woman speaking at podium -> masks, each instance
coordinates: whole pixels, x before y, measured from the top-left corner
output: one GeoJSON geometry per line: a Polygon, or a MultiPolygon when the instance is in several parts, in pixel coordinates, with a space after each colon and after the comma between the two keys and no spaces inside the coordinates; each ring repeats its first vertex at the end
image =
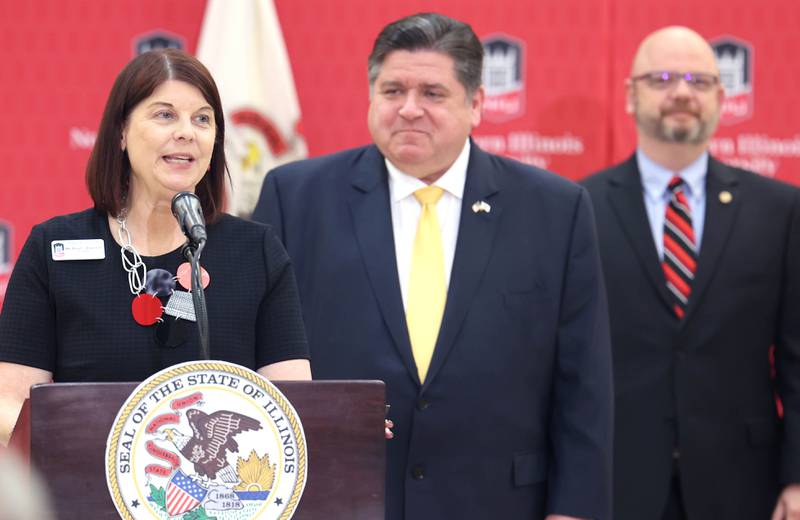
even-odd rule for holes
{"type": "Polygon", "coordinates": [[[177,50],[156,50],[138,56],[122,70],[112,87],[86,171],[86,183],[95,206],[83,212],[56,217],[34,227],[20,254],[9,283],[0,320],[0,441],[6,442],[30,385],[48,382],[139,381],[170,365],[199,358],[200,342],[192,302],[189,266],[181,251],[187,240],[171,210],[171,200],[178,192],[194,192],[200,201],[207,225],[207,243],[202,256],[211,359],[227,360],[253,369],[271,379],[311,379],[308,352],[294,275],[288,256],[270,228],[222,213],[225,195],[224,119],[217,87],[207,69],[194,57],[177,50]]]}

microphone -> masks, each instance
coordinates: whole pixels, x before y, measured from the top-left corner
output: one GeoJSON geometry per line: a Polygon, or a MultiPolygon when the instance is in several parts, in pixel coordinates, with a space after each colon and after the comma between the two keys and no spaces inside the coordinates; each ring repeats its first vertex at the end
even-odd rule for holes
{"type": "Polygon", "coordinates": [[[173,198],[171,204],[172,212],[180,225],[183,232],[192,244],[196,246],[207,240],[204,217],[202,211],[201,203],[198,197],[194,193],[184,191],[176,194],[173,198]]]}
{"type": "Polygon", "coordinates": [[[172,212],[189,242],[182,248],[182,253],[191,265],[191,293],[198,329],[200,344],[200,358],[206,360],[210,359],[208,322],[207,311],[201,277],[201,268],[199,260],[207,240],[204,218],[200,200],[194,193],[184,191],[176,194],[173,198],[171,204],[172,212]]]}

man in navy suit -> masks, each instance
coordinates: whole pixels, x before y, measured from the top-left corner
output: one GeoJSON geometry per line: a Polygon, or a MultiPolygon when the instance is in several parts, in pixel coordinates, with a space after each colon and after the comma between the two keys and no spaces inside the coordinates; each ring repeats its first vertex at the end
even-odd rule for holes
{"type": "Polygon", "coordinates": [[[649,35],[638,48],[627,84],[627,109],[636,119],[638,140],[637,152],[626,161],[584,181],[593,199],[609,300],[615,380],[614,520],[671,519],[779,520],[800,518],[800,212],[800,190],[721,163],[708,155],[708,145],[717,125],[724,95],[713,51],[700,35],[684,27],[669,27],[649,35]],[[776,410],[776,394],[783,402],[783,419],[776,410]],[[770,364],[770,350],[774,346],[774,378],[770,364]]]}
{"type": "Polygon", "coordinates": [[[437,14],[421,14],[402,19],[382,29],[369,59],[370,102],[368,125],[375,144],[281,167],[268,174],[254,218],[271,224],[283,240],[294,262],[312,354],[313,374],[322,379],[383,379],[386,383],[396,439],[388,442],[386,496],[388,520],[610,518],[612,397],[607,312],[590,202],[584,189],[553,174],[481,151],[468,137],[479,122],[484,95],[481,80],[483,48],[470,26],[437,14]]]}

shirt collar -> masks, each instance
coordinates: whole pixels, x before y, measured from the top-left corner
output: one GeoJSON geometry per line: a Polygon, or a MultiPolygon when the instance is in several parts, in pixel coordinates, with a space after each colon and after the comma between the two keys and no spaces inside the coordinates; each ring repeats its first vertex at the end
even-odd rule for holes
{"type": "Polygon", "coordinates": [[[677,174],[682,178],[688,187],[687,192],[688,197],[695,197],[704,195],[709,153],[705,152],[693,162],[681,171],[674,172],[653,161],[641,149],[637,149],[636,158],[641,177],[643,187],[647,195],[655,201],[665,196],[670,179],[677,174]]]}
{"type": "MultiPolygon", "coordinates": [[[[456,160],[440,178],[432,184],[437,186],[459,199],[463,198],[466,175],[470,151],[470,142],[468,138],[463,148],[456,160]]],[[[423,181],[401,171],[385,157],[385,162],[389,175],[390,196],[393,202],[397,202],[411,195],[417,190],[428,186],[423,181]]]]}

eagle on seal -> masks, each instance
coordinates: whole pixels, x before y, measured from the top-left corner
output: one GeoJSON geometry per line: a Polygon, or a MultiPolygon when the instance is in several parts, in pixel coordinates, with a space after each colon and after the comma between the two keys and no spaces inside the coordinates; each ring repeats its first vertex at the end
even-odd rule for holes
{"type": "Polygon", "coordinates": [[[197,474],[212,480],[219,475],[222,480],[229,483],[237,482],[238,478],[234,469],[228,464],[226,459],[227,451],[238,452],[238,444],[233,438],[240,433],[262,429],[261,423],[257,420],[235,412],[222,410],[207,414],[200,410],[192,408],[186,412],[186,416],[193,433],[191,437],[183,434],[173,428],[165,430],[167,437],[187,460],[193,463],[197,474]]]}

